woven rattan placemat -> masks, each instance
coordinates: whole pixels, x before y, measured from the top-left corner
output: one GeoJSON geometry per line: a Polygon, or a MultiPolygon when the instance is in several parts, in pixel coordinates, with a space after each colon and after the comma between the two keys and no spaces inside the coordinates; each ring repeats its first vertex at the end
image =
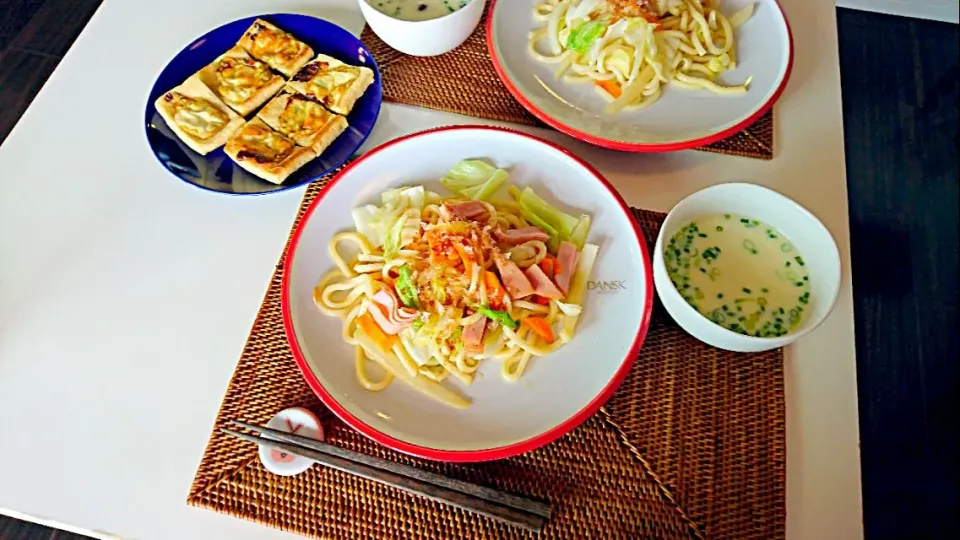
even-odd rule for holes
{"type": "MultiPolygon", "coordinates": [[[[458,48],[446,54],[434,57],[415,57],[399,52],[385,44],[368,26],[364,28],[361,39],[373,55],[381,72],[384,100],[456,113],[480,118],[546,127],[514,99],[497,75],[487,50],[485,25],[482,20],[476,31],[458,48]]],[[[773,158],[774,138],[774,117],[772,108],[753,124],[742,131],[726,139],[698,148],[698,150],[768,160],[773,158]]]]}
{"type": "MultiPolygon", "coordinates": [[[[425,461],[391,451],[354,431],[326,411],[302,378],[286,343],[280,315],[282,263],[276,270],[222,404],[188,497],[187,503],[304,535],[325,538],[428,539],[518,538],[534,536],[492,520],[317,465],[297,477],[278,477],[263,469],[254,446],[218,432],[232,419],[263,425],[279,410],[300,405],[317,413],[325,425],[327,442],[520,494],[550,500],[555,513],[540,536],[547,539],[734,538],[774,539],[785,535],[785,422],[782,351],[745,355],[713,349],[688,336],[656,305],[647,340],[629,376],[605,407],[576,430],[540,450],[509,459],[480,464],[450,464],[425,461]]],[[[648,242],[652,246],[663,215],[634,209],[648,242]]],[[[309,186],[296,220],[327,182],[321,180],[309,186]]]]}

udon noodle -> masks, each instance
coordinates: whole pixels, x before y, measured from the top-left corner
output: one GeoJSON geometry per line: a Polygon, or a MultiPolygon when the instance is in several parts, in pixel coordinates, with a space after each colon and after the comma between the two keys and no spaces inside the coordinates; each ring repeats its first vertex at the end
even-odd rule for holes
{"type": "Polygon", "coordinates": [[[529,33],[528,52],[539,61],[556,65],[555,76],[568,82],[591,83],[609,102],[606,112],[613,113],[626,109],[643,109],[660,99],[665,84],[730,96],[748,91],[750,77],[740,85],[727,86],[718,81],[719,74],[736,68],[735,30],[753,14],[754,4],[750,5],[728,18],[719,10],[719,0],[541,0],[533,10],[535,20],[545,25],[529,33]]]}
{"type": "MultiPolygon", "coordinates": [[[[599,247],[584,243],[590,222],[586,214],[577,219],[548,205],[529,189],[510,188],[514,200],[489,200],[466,198],[464,194],[487,198],[506,180],[506,173],[499,170],[468,183],[443,182],[459,192],[446,198],[418,186],[395,189],[383,194],[381,207],[370,205],[353,210],[356,229],[335,234],[328,247],[335,268],[322,277],[314,292],[315,303],[323,312],[342,319],[342,339],[354,348],[355,375],[362,388],[381,392],[397,378],[444,404],[464,408],[471,402],[443,382],[452,379],[464,385],[472,384],[483,361],[498,360],[502,377],[510,382],[521,378],[534,358],[550,355],[572,339],[581,308],[587,281],[599,247]],[[384,375],[376,377],[368,370],[370,361],[380,365],[384,375]]],[[[463,162],[451,174],[460,169],[485,165],[479,162],[463,162]]]]}

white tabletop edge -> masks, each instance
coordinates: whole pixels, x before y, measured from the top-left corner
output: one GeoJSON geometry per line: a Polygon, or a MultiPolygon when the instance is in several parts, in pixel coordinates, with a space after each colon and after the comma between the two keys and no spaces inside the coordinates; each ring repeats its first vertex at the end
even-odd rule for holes
{"type": "MultiPolygon", "coordinates": [[[[289,534],[185,505],[185,499],[225,389],[289,231],[304,188],[268,197],[234,198],[203,192],[172,179],[149,154],[139,122],[143,100],[160,68],[180,48],[206,29],[259,11],[300,12],[331,18],[358,34],[362,23],[354,0],[306,3],[277,0],[266,10],[255,0],[240,0],[213,8],[185,0],[168,0],[168,9],[150,11],[150,24],[129,24],[143,19],[144,4],[106,0],[0,150],[0,353],[0,433],[17,434],[0,444],[0,512],[65,524],[95,537],[156,538],[292,538],[289,534]],[[90,105],[103,91],[95,81],[109,80],[113,115],[102,116],[90,105]],[[191,21],[174,16],[183,8],[196,15],[191,21]],[[112,65],[127,66],[122,77],[115,76],[112,65]],[[106,162],[100,151],[123,157],[106,162]],[[108,443],[87,444],[95,435],[108,443]]],[[[590,147],[554,132],[531,130],[572,150],[599,168],[632,205],[665,211],[685,195],[714,182],[752,180],[782,192],[812,210],[836,236],[846,275],[834,313],[819,330],[788,350],[786,364],[787,440],[787,536],[794,540],[862,537],[858,428],[849,237],[835,13],[832,1],[782,0],[793,27],[797,56],[792,81],[777,108],[777,157],[770,162],[695,152],[658,155],[619,154],[590,147]]],[[[489,121],[388,104],[366,149],[402,134],[440,125],[489,121]]]]}

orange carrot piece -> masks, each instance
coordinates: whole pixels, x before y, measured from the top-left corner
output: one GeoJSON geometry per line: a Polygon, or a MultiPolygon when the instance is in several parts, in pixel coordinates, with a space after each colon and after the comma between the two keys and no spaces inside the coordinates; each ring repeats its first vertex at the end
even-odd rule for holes
{"type": "Polygon", "coordinates": [[[614,98],[619,98],[622,93],[622,89],[615,81],[611,80],[598,80],[594,83],[601,88],[614,98]]]}
{"type": "Polygon", "coordinates": [[[473,257],[467,253],[465,249],[462,245],[458,243],[454,243],[453,245],[457,254],[458,254],[464,265],[464,270],[467,276],[471,276],[474,262],[473,257]]]}
{"type": "Polygon", "coordinates": [[[367,336],[377,344],[386,353],[390,352],[397,339],[395,336],[390,336],[383,331],[369,313],[365,313],[356,319],[359,327],[364,333],[367,336]]]}
{"type": "Polygon", "coordinates": [[[540,263],[544,263],[549,260],[550,262],[545,265],[552,271],[548,272],[547,268],[542,264],[539,266],[544,272],[547,276],[553,280],[557,274],[561,273],[561,266],[559,261],[553,254],[546,253],[544,260],[540,263]]]}
{"type": "Polygon", "coordinates": [[[531,316],[523,319],[522,322],[531,328],[538,336],[542,338],[548,343],[553,343],[555,339],[551,328],[544,318],[531,316]]]}
{"type": "Polygon", "coordinates": [[[496,274],[486,269],[483,273],[483,280],[487,287],[487,293],[494,297],[501,298],[508,293],[507,292],[500,283],[500,278],[498,278],[496,274]]]}
{"type": "Polygon", "coordinates": [[[503,305],[503,301],[507,293],[494,272],[490,271],[484,271],[484,280],[488,293],[488,297],[495,308],[503,305]]]}
{"type": "Polygon", "coordinates": [[[554,260],[549,257],[545,257],[538,265],[543,271],[546,276],[552,280],[555,274],[554,269],[554,260]]]}

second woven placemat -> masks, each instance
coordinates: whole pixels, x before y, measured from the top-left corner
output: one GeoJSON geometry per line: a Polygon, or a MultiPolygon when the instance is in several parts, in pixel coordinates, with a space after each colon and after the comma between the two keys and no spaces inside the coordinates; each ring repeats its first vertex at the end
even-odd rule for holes
{"type": "MultiPolygon", "coordinates": [[[[188,497],[188,503],[299,534],[323,538],[429,539],[536,538],[531,533],[338,471],[316,466],[296,477],[280,477],[267,472],[259,462],[255,446],[219,432],[233,419],[263,425],[280,409],[301,405],[317,413],[325,425],[326,442],[508,491],[549,500],[555,512],[539,538],[564,540],[584,538],[703,538],[774,539],[785,535],[785,422],[782,351],[744,355],[713,349],[688,336],[656,305],[646,342],[630,373],[608,404],[595,416],[561,439],[536,451],[504,460],[478,464],[454,464],[426,461],[395,452],[364,437],[336,419],[319,402],[299,372],[285,340],[280,307],[282,267],[278,265],[226,393],[188,497]]],[[[648,242],[653,246],[663,215],[634,209],[648,242]]],[[[309,186],[296,221],[327,181],[323,179],[309,186]]]]}
{"type": "MultiPolygon", "coordinates": [[[[458,48],[448,53],[433,57],[415,57],[397,51],[386,44],[368,27],[364,28],[361,39],[371,52],[380,68],[385,100],[450,112],[486,119],[546,127],[514,99],[496,73],[487,49],[485,24],[482,20],[475,32],[458,48]]],[[[753,124],[729,138],[698,148],[698,150],[768,160],[773,158],[774,140],[774,116],[772,108],[753,124]]]]}

